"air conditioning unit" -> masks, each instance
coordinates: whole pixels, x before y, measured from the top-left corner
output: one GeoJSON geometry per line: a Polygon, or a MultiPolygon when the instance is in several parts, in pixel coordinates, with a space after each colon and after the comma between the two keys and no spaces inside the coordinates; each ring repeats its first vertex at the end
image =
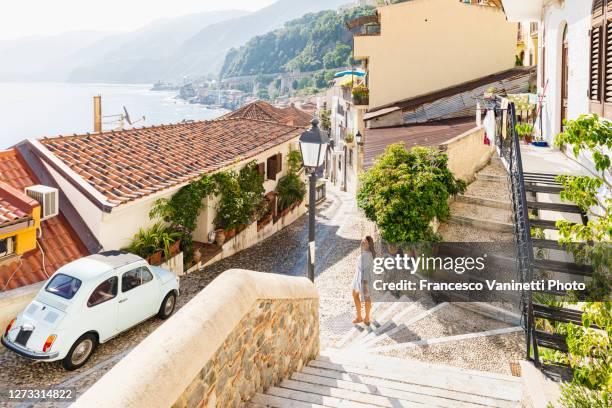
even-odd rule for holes
{"type": "Polygon", "coordinates": [[[25,189],[26,194],[40,203],[41,207],[41,220],[45,220],[59,214],[59,194],[58,189],[52,187],[41,185],[35,185],[25,189]]]}

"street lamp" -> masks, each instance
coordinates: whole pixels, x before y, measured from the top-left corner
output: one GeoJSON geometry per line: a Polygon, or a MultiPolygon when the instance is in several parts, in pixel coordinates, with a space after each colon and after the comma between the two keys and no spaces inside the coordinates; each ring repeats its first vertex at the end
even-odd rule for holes
{"type": "Polygon", "coordinates": [[[307,174],[309,174],[309,232],[308,236],[309,240],[308,249],[308,266],[307,273],[310,280],[314,282],[315,239],[315,196],[317,173],[324,161],[329,140],[328,135],[318,127],[319,122],[316,118],[311,121],[311,128],[300,135],[299,142],[303,165],[307,174]]]}

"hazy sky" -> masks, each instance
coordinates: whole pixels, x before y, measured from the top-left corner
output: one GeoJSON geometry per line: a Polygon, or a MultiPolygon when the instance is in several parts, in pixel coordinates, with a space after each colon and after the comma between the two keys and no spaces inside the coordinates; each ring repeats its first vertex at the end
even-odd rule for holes
{"type": "Polygon", "coordinates": [[[274,0],[149,0],[15,0],[0,2],[0,40],[11,39],[27,36],[56,34],[67,31],[81,30],[123,31],[136,29],[156,19],[167,17],[173,17],[198,12],[225,9],[239,9],[253,11],[272,4],[274,0]]]}

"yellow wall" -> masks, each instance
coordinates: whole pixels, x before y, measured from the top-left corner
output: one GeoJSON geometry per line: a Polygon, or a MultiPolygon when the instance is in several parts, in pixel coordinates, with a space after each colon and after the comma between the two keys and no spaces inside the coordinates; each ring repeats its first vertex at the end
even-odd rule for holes
{"type": "Polygon", "coordinates": [[[36,242],[37,230],[40,226],[40,207],[38,206],[32,210],[32,216],[34,223],[32,226],[5,234],[0,234],[0,239],[4,239],[12,236],[16,237],[15,242],[15,253],[20,255],[36,248],[36,242]]]}
{"type": "Polygon", "coordinates": [[[378,8],[381,21],[381,36],[354,36],[354,51],[356,59],[368,59],[370,98],[370,109],[458,84],[514,67],[517,35],[517,24],[507,22],[504,13],[496,8],[463,4],[456,0],[415,0],[378,8]]]}

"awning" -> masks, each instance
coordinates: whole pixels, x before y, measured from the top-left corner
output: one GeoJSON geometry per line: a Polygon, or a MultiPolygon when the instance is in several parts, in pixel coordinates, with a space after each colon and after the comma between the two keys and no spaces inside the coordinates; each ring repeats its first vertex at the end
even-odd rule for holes
{"type": "Polygon", "coordinates": [[[536,22],[541,20],[542,13],[542,9],[544,5],[544,0],[502,0],[503,8],[509,22],[536,22]]]}

